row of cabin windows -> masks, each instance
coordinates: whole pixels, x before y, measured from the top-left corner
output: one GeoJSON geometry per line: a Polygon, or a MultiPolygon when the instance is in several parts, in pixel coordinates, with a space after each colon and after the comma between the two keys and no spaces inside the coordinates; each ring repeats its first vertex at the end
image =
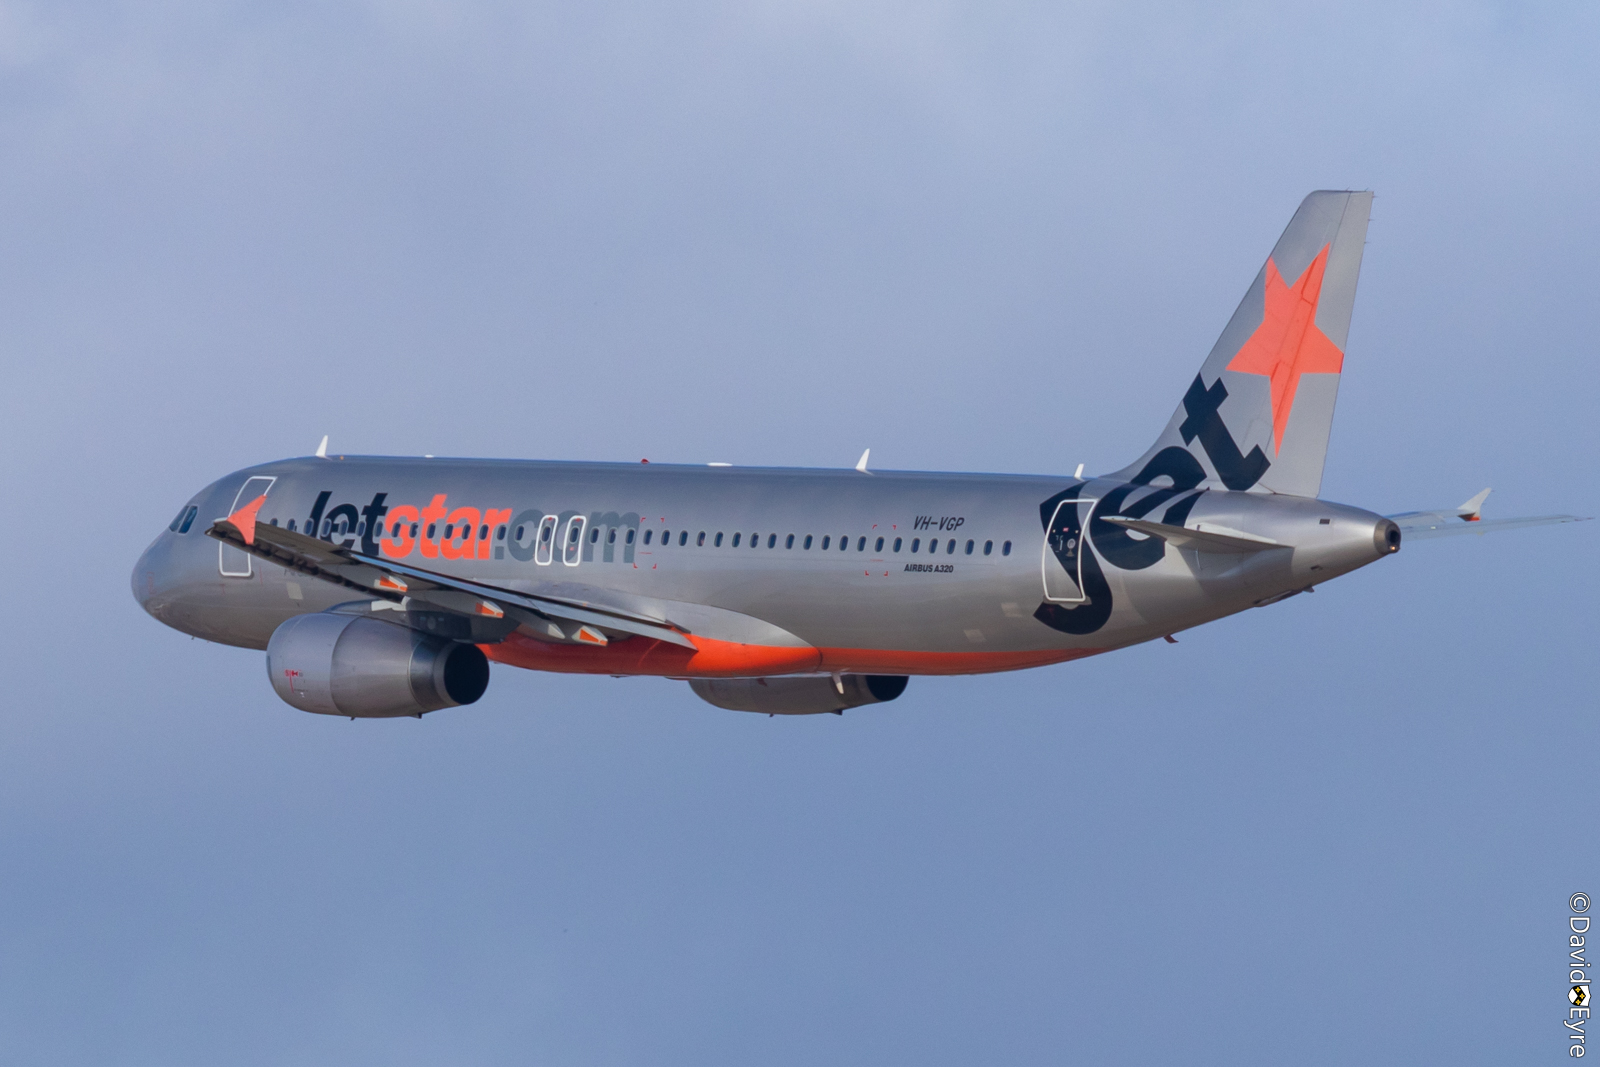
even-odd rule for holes
{"type": "MultiPolygon", "coordinates": [[[[734,532],[730,538],[720,530],[711,537],[713,547],[722,547],[725,542],[735,549],[743,544],[759,549],[763,544],[763,534],[751,533],[746,540],[742,532],[734,532]]],[[[956,539],[950,539],[942,546],[946,554],[975,554],[977,541],[968,538],[962,547],[956,539]]],[[[642,540],[645,545],[657,544],[661,547],[672,545],[674,534],[670,529],[661,531],[658,542],[653,530],[645,530],[642,540]]],[[[802,550],[811,550],[815,545],[826,552],[835,542],[831,535],[822,535],[819,546],[815,535],[806,535],[800,542],[802,550]]],[[[775,549],[779,542],[779,534],[765,534],[764,544],[767,549],[775,549]]],[[[927,540],[926,549],[927,554],[937,554],[942,548],[937,538],[927,540]]],[[[688,530],[681,530],[676,532],[676,543],[680,546],[687,546],[690,535],[688,530]]],[[[838,551],[850,551],[851,540],[848,535],[837,539],[838,551]]],[[[923,552],[923,539],[914,537],[910,543],[910,553],[923,552]]],[[[869,538],[859,535],[855,540],[855,551],[866,551],[869,538]]],[[[783,539],[784,549],[794,549],[798,536],[789,533],[783,539]]],[[[884,552],[886,537],[873,538],[873,552],[884,552]]],[[[895,537],[890,551],[900,553],[905,546],[904,537],[895,537]]],[[[991,539],[983,543],[982,555],[992,555],[995,545],[991,539]]],[[[708,534],[702,530],[695,537],[696,546],[705,546],[708,534]]],[[[1012,543],[1006,540],[1001,547],[1001,555],[1010,556],[1012,543]]],[[[591,543],[598,541],[599,529],[594,529],[590,536],[591,543]]],[[[526,529],[519,526],[515,538],[520,541],[526,529]]],[[[625,542],[633,543],[634,531],[629,529],[625,542]]],[[[612,529],[607,540],[614,543],[617,530],[612,529]]]]}
{"type": "MultiPolygon", "coordinates": [[[[324,519],[320,536],[353,533],[360,538],[366,535],[367,523],[363,520],[352,530],[347,529],[345,521],[324,519]]],[[[974,555],[977,542],[969,538],[962,544],[956,539],[948,539],[942,545],[944,553],[974,555]]],[[[926,541],[926,554],[940,554],[942,544],[937,537],[926,541]]],[[[663,529],[657,542],[662,548],[672,544],[673,531],[663,529]]],[[[911,538],[909,552],[915,554],[925,551],[922,538],[911,538]]],[[[837,538],[838,551],[850,551],[851,538],[847,535],[837,538]]],[[[887,538],[880,536],[873,539],[873,551],[880,554],[884,551],[887,538]]],[[[746,543],[752,548],[761,548],[762,534],[751,533],[746,543]]],[[[903,537],[894,537],[890,551],[898,555],[905,546],[903,537]]],[[[835,540],[830,534],[820,538],[819,550],[828,551],[835,540]]],[[[397,521],[390,525],[388,536],[399,538],[404,524],[397,521]]],[[[816,542],[815,536],[807,534],[801,541],[802,550],[811,550],[816,542]]],[[[444,541],[452,540],[457,532],[456,524],[445,524],[444,541]]],[[[770,550],[777,546],[779,534],[767,534],[764,546],[770,550]]],[[[598,545],[602,529],[597,526],[590,529],[589,542],[598,545]]],[[[574,524],[568,537],[569,543],[577,543],[582,529],[574,524]]],[[[797,539],[795,534],[787,534],[783,541],[785,549],[794,549],[797,539]]],[[[686,529],[676,534],[678,546],[686,546],[690,535],[686,529]]],[[[982,555],[991,556],[995,546],[991,539],[983,542],[982,555]]],[[[857,536],[855,551],[866,551],[868,537],[857,536]]],[[[642,540],[646,546],[656,540],[654,530],[645,530],[642,540]]],[[[722,547],[726,534],[717,531],[713,539],[713,547],[722,547]]],[[[740,547],[744,534],[736,531],[731,538],[731,547],[740,547]]],[[[541,541],[549,542],[553,528],[546,525],[541,531],[541,541]]],[[[479,541],[488,539],[489,527],[482,524],[477,533],[479,541]]],[[[634,544],[636,530],[626,529],[624,544],[634,544]]],[[[427,526],[427,539],[434,540],[438,527],[435,522],[427,526]]],[[[607,531],[607,544],[614,544],[617,539],[617,527],[607,531]]],[[[171,528],[185,527],[179,532],[188,532],[181,512],[171,528]]],[[[707,533],[701,530],[696,536],[696,546],[706,545],[707,533]]],[[[514,538],[520,543],[526,532],[526,526],[518,525],[514,538]]],[[[496,530],[496,540],[505,540],[508,528],[503,525],[496,530]]],[[[1012,541],[1002,542],[1001,555],[1010,556],[1012,541]]],[[[408,536],[415,539],[419,531],[419,523],[411,523],[408,536]]],[[[464,539],[471,536],[470,526],[462,525],[459,532],[464,539]]],[[[290,518],[286,529],[296,530],[296,520],[290,518]]],[[[188,522],[193,522],[193,514],[188,514],[188,522]]]]}

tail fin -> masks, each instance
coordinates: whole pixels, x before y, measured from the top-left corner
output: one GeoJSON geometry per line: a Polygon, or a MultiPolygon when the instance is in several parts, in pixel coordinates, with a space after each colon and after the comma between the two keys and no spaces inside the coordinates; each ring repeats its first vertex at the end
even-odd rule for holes
{"type": "Polygon", "coordinates": [[[1371,192],[1317,191],[1303,201],[1193,381],[1163,434],[1144,456],[1118,476],[1148,482],[1162,474],[1194,484],[1207,484],[1304,496],[1317,496],[1320,486],[1372,200],[1371,192]]]}

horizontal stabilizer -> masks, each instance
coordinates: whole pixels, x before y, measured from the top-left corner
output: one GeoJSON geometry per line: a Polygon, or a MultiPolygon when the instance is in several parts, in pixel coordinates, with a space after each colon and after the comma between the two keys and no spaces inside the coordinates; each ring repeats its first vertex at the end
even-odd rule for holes
{"type": "Polygon", "coordinates": [[[1194,527],[1176,526],[1145,520],[1114,516],[1097,516],[1097,519],[1164,540],[1175,547],[1213,553],[1257,552],[1269,549],[1292,547],[1279,542],[1240,531],[1199,522],[1194,527]]]}

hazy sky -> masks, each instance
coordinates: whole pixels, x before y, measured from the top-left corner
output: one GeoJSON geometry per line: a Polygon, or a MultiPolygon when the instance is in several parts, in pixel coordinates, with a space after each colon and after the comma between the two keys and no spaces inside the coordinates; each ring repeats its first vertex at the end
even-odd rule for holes
{"type": "Polygon", "coordinates": [[[1303,194],[1318,187],[1377,191],[1323,495],[1380,511],[1452,505],[1491,484],[1490,514],[1595,513],[1600,14],[1592,4],[1313,5],[926,3],[0,3],[0,456],[10,577],[0,631],[0,1049],[24,1064],[590,1064],[1533,1063],[1564,1057],[1566,898],[1600,889],[1595,832],[1597,523],[1416,545],[1316,593],[1149,646],[1019,675],[915,680],[897,703],[835,716],[772,719],[712,709],[680,683],[497,672],[483,702],[422,720],[351,722],[293,712],[268,687],[260,654],[192,641],[144,616],[127,590],[133,561],[192,491],[235,468],[311,451],[325,432],[338,452],[850,466],[868,445],[878,468],[1060,472],[1115,469],[1152,441],[1303,194]]]}

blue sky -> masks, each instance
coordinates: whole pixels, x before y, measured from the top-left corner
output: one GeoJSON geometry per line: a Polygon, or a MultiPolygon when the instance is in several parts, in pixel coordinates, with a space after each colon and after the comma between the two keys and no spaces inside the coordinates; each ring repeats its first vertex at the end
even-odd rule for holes
{"type": "Polygon", "coordinates": [[[1566,897],[1600,887],[1593,840],[1595,530],[1583,525],[1417,545],[1317,592],[1155,645],[1020,675],[917,680],[894,705],[792,721],[718,711],[677,683],[500,672],[480,705],[415,721],[346,723],[292,712],[266,685],[260,654],[194,642],[144,617],[126,590],[134,558],[194,489],[240,466],[311,451],[324,432],[340,452],[849,466],[868,445],[878,468],[1063,472],[1121,467],[1151,442],[1305,191],[1332,186],[1377,191],[1323,495],[1383,512],[1454,504],[1491,484],[1490,515],[1595,511],[1597,90],[1592,5],[947,4],[0,3],[0,478],[12,510],[0,549],[13,562],[0,638],[8,694],[0,704],[0,1039],[16,1062],[782,1064],[1533,1062],[1562,1056],[1566,897]]]}

